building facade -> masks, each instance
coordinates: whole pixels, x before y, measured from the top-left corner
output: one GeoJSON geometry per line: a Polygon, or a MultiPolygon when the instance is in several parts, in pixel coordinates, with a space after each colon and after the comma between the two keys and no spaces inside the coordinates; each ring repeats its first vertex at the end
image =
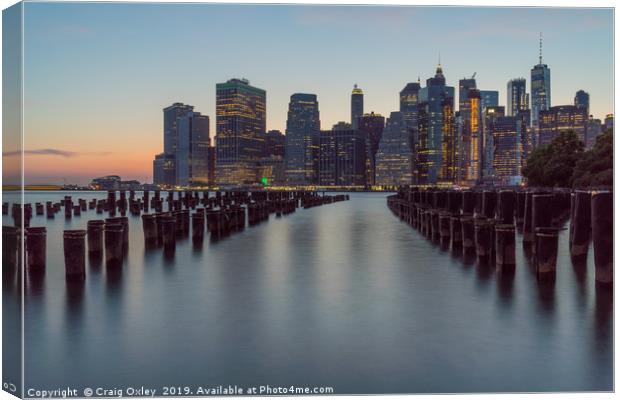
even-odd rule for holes
{"type": "Polygon", "coordinates": [[[258,175],[257,164],[263,156],[266,125],[266,91],[250,85],[248,80],[242,79],[232,79],[216,85],[216,179],[219,185],[232,186],[255,184],[258,175]]]}
{"type": "Polygon", "coordinates": [[[210,144],[209,117],[193,111],[180,116],[177,121],[178,139],[175,157],[176,161],[176,184],[180,186],[207,186],[209,183],[209,148],[210,144]]]}
{"type": "Polygon", "coordinates": [[[320,128],[319,106],[316,95],[312,94],[296,93],[291,96],[289,104],[286,133],[286,148],[285,152],[286,162],[286,179],[289,184],[294,185],[309,185],[317,183],[318,163],[318,152],[320,128]]]}
{"type": "Polygon", "coordinates": [[[561,133],[570,132],[574,132],[582,143],[586,144],[586,134],[588,118],[585,109],[576,107],[573,105],[552,106],[549,110],[544,110],[540,112],[540,119],[538,133],[538,146],[547,145],[551,143],[553,139],[561,133]]]}
{"type": "Polygon", "coordinates": [[[516,116],[520,111],[524,110],[529,109],[529,95],[526,90],[526,78],[517,78],[509,81],[507,85],[507,101],[506,116],[516,116]]]}
{"type": "Polygon", "coordinates": [[[375,184],[383,187],[390,186],[411,185],[413,182],[412,167],[413,159],[413,153],[410,144],[410,132],[409,127],[402,112],[392,112],[386,121],[386,125],[380,142],[376,156],[376,169],[375,184]]]}
{"type": "Polygon", "coordinates": [[[355,83],[351,96],[351,124],[354,129],[358,129],[359,118],[363,117],[364,111],[364,97],[362,89],[355,83]]]}
{"type": "Polygon", "coordinates": [[[444,118],[443,113],[446,99],[450,98],[454,99],[454,88],[447,86],[441,65],[438,66],[434,77],[427,79],[425,87],[420,90],[420,103],[418,109],[418,139],[416,155],[415,176],[417,185],[436,184],[439,180],[442,163],[442,143],[444,123],[444,118]]]}
{"type": "Polygon", "coordinates": [[[540,41],[539,63],[531,69],[531,99],[532,103],[531,110],[532,125],[538,128],[539,116],[540,112],[550,109],[551,103],[551,87],[550,83],[551,75],[550,70],[546,64],[543,64],[542,57],[542,37],[540,41]]]}
{"type": "Polygon", "coordinates": [[[376,165],[376,155],[385,125],[385,119],[382,115],[372,112],[365,114],[360,118],[359,117],[358,129],[366,138],[367,153],[366,158],[366,176],[368,185],[374,185],[376,165]]]}
{"type": "Polygon", "coordinates": [[[483,150],[484,148],[483,159],[482,180],[486,183],[493,182],[494,178],[494,138],[493,133],[494,123],[497,118],[505,116],[505,107],[501,106],[491,106],[486,108],[483,112],[482,124],[483,150]]]}
{"type": "Polygon", "coordinates": [[[493,179],[495,184],[500,186],[517,185],[521,184],[521,169],[522,165],[521,158],[521,142],[520,133],[521,125],[519,117],[513,116],[499,116],[491,120],[490,127],[493,137],[493,179]]]}
{"type": "Polygon", "coordinates": [[[365,186],[366,182],[366,138],[363,133],[358,130],[351,129],[351,125],[342,123],[334,126],[332,130],[320,132],[319,151],[319,185],[324,186],[365,186]]]}
{"type": "Polygon", "coordinates": [[[581,108],[585,109],[587,115],[589,115],[589,101],[590,103],[589,93],[588,93],[583,90],[580,90],[576,92],[574,99],[574,103],[575,107],[581,108]]]}

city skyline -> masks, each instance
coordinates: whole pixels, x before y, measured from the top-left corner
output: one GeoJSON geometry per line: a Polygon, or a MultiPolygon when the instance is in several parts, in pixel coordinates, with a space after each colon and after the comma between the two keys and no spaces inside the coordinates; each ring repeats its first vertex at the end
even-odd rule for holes
{"type": "Polygon", "coordinates": [[[499,91],[499,104],[506,106],[506,84],[512,79],[524,77],[531,94],[530,69],[538,63],[539,33],[543,32],[543,61],[552,71],[552,106],[572,104],[576,92],[583,89],[590,94],[590,113],[601,120],[613,110],[612,14],[609,9],[550,9],[433,7],[347,6],[188,5],[116,4],[107,10],[105,4],[26,4],[25,122],[27,159],[26,183],[57,182],[84,183],[96,176],[119,173],[125,179],[152,180],[152,159],[163,148],[161,109],[175,102],[190,104],[210,119],[210,132],[215,132],[215,84],[235,77],[250,79],[251,84],[266,90],[266,129],[285,131],[289,99],[293,93],[314,93],[320,105],[322,131],[350,117],[350,94],[355,82],[364,92],[364,111],[387,115],[399,109],[399,93],[408,82],[424,81],[435,73],[439,51],[447,86],[458,86],[458,81],[475,73],[479,89],[499,91]],[[203,37],[217,41],[209,35],[227,25],[218,19],[232,14],[243,26],[219,45],[197,46],[203,37]],[[441,13],[445,26],[422,41],[410,32],[424,32],[441,13]],[[175,64],[166,59],[166,49],[189,61],[170,70],[175,64]],[[74,140],[83,132],[102,138],[99,142],[74,140]],[[242,33],[255,32],[252,42],[263,42],[261,53],[242,33]],[[137,28],[130,23],[146,8],[150,8],[137,28]],[[565,40],[579,50],[580,58],[566,52],[565,40]],[[316,59],[298,57],[309,50],[320,52],[316,59]],[[344,19],[352,15],[357,15],[360,28],[344,19]],[[473,58],[463,54],[463,47],[481,56],[473,58]],[[155,33],[163,17],[170,25],[155,33]],[[285,21],[266,26],[262,18],[272,22],[286,16],[285,21]],[[114,22],[116,32],[100,24],[114,22]],[[249,66],[239,61],[245,56],[253,60],[249,66]],[[182,38],[172,50],[170,40],[182,38]],[[325,35],[337,35],[338,40],[328,40],[325,35]],[[34,165],[38,162],[47,166],[40,170],[34,165]],[[355,60],[363,49],[369,53],[355,60]],[[285,30],[290,38],[278,36],[285,30]],[[89,49],[94,42],[97,52],[89,49]],[[206,53],[199,57],[199,47],[206,53]]]}

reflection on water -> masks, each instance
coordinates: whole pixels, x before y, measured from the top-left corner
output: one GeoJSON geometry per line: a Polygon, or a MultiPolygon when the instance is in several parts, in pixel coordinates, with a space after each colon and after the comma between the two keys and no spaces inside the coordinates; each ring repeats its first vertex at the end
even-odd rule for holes
{"type": "MultiPolygon", "coordinates": [[[[433,243],[389,213],[384,194],[352,194],[350,201],[303,210],[251,227],[225,238],[206,237],[198,243],[187,237],[180,238],[173,255],[163,256],[161,249],[145,249],[140,218],[130,216],[130,244],[122,267],[109,268],[101,257],[87,257],[87,277],[83,283],[65,283],[61,230],[85,228],[87,220],[98,218],[92,210],[74,219],[34,217],[31,226],[47,226],[47,269],[43,277],[27,276],[25,307],[26,387],[155,385],[268,385],[333,386],[337,393],[375,393],[612,390],[613,302],[611,291],[595,287],[592,250],[585,265],[570,262],[566,230],[560,236],[556,281],[538,282],[526,250],[517,244],[517,266],[514,274],[497,274],[494,265],[479,265],[473,257],[466,259],[433,243]]],[[[3,275],[3,299],[16,298],[17,276],[3,275]]],[[[29,203],[63,198],[65,193],[27,193],[29,203]]],[[[106,194],[74,193],[73,198],[102,197],[106,194]]],[[[3,224],[13,223],[4,215],[3,224]]]]}

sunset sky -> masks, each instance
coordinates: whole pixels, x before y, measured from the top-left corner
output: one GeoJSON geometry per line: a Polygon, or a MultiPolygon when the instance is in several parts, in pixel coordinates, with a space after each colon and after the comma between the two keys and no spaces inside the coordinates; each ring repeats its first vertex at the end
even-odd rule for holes
{"type": "MultiPolygon", "coordinates": [[[[267,128],[284,130],[289,97],[296,92],[314,93],[318,95],[322,129],[328,129],[336,122],[349,119],[349,95],[355,82],[365,91],[365,110],[387,114],[398,109],[398,92],[409,82],[433,76],[439,54],[448,85],[458,86],[458,79],[475,74],[479,89],[500,91],[500,105],[505,105],[507,80],[525,76],[529,89],[531,68],[538,60],[538,36],[543,33],[543,60],[551,69],[551,105],[572,104],[575,92],[581,88],[590,93],[591,113],[598,119],[613,111],[613,15],[611,9],[571,9],[336,6],[214,5],[189,4],[25,3],[25,111],[26,183],[87,183],[94,177],[110,174],[151,183],[153,155],[162,151],[163,108],[174,102],[185,102],[211,117],[211,137],[215,135],[215,84],[235,77],[249,79],[251,84],[267,91],[267,128]]],[[[5,157],[10,157],[13,149],[4,147],[5,157]]]]}

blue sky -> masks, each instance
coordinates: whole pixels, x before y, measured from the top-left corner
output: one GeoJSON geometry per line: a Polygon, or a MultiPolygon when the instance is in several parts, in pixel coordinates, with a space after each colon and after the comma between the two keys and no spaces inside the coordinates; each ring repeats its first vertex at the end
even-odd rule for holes
{"type": "Polygon", "coordinates": [[[414,7],[391,6],[313,6],[80,3],[27,3],[25,10],[25,149],[56,148],[78,156],[38,155],[59,168],[29,171],[35,181],[69,176],[80,182],[99,174],[116,173],[145,181],[151,179],[151,158],[162,149],[162,108],[177,101],[195,105],[195,109],[210,116],[213,137],[215,121],[215,84],[234,77],[243,77],[267,91],[267,128],[284,130],[289,96],[298,91],[318,94],[322,126],[326,130],[339,120],[349,120],[349,96],[354,83],[358,83],[365,92],[365,110],[385,114],[398,109],[398,93],[406,83],[433,76],[439,54],[448,85],[458,86],[458,79],[475,74],[480,89],[500,91],[500,104],[506,104],[506,83],[510,78],[525,77],[529,86],[530,69],[538,60],[538,35],[543,32],[543,60],[551,69],[552,105],[571,104],[576,91],[582,88],[591,94],[591,113],[600,118],[613,111],[613,11],[607,9],[414,7]]]}

